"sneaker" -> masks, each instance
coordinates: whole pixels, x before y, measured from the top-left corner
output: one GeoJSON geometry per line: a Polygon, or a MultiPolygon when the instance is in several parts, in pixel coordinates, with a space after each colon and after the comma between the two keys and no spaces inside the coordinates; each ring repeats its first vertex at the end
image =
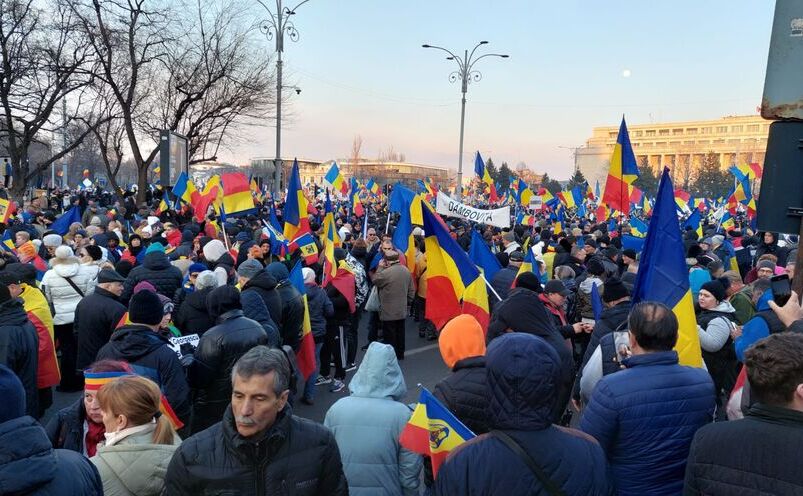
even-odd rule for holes
{"type": "Polygon", "coordinates": [[[338,392],[342,391],[345,387],[345,383],[341,380],[337,379],[333,379],[329,391],[335,393],[333,392],[338,392]]]}
{"type": "Polygon", "coordinates": [[[352,363],[348,364],[345,370],[347,372],[353,371],[357,369],[357,364],[355,363],[352,363]]]}
{"type": "Polygon", "coordinates": [[[315,383],[316,386],[327,384],[330,384],[332,381],[332,379],[328,377],[320,375],[316,380],[315,383]]]}

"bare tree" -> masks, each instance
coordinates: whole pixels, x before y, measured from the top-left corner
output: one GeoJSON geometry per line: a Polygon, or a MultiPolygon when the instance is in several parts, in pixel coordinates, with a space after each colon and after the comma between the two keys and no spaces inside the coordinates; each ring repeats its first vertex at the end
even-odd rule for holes
{"type": "Polygon", "coordinates": [[[389,145],[388,149],[384,152],[380,151],[378,159],[381,162],[404,162],[406,157],[404,153],[396,151],[393,145],[389,145]]]}
{"type": "Polygon", "coordinates": [[[76,20],[62,0],[57,0],[42,8],[32,0],[0,0],[0,52],[2,67],[0,71],[0,104],[3,110],[0,125],[0,139],[10,160],[14,182],[11,191],[13,197],[20,199],[30,181],[53,164],[60,160],[83,141],[97,124],[97,110],[92,102],[87,100],[87,90],[91,80],[89,68],[94,61],[86,39],[76,30],[76,20]],[[43,135],[55,129],[60,119],[60,126],[68,127],[79,122],[83,125],[83,131],[77,135],[57,153],[50,153],[49,157],[31,162],[31,149],[36,146],[46,146],[43,135]],[[72,108],[80,109],[81,115],[76,111],[61,119],[56,118],[57,106],[69,97],[72,108]]]}

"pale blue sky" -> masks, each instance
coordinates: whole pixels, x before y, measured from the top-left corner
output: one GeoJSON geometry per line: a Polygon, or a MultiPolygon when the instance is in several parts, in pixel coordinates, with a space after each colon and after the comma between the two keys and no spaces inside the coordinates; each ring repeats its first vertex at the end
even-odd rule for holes
{"type": "MultiPolygon", "coordinates": [[[[594,126],[617,125],[624,112],[629,123],[719,118],[724,115],[754,114],[761,99],[774,3],[768,0],[677,0],[670,2],[571,0],[554,2],[514,0],[311,0],[299,9],[294,21],[302,37],[298,43],[287,42],[285,52],[285,85],[297,84],[303,92],[288,99],[292,118],[283,126],[283,155],[325,160],[348,155],[354,135],[362,135],[364,156],[372,157],[391,145],[411,162],[457,167],[460,97],[460,85],[447,80],[456,63],[446,61],[442,52],[420,48],[423,42],[461,51],[484,39],[490,41],[487,50],[511,55],[509,59],[486,58],[477,65],[484,79],[468,88],[464,166],[470,168],[475,149],[499,163],[524,161],[533,170],[564,179],[571,173],[571,152],[558,147],[583,145],[594,126]],[[627,79],[622,74],[626,68],[633,74],[627,79]]],[[[274,128],[266,128],[254,134],[250,144],[237,149],[233,157],[239,164],[254,156],[274,156],[274,128]]]]}

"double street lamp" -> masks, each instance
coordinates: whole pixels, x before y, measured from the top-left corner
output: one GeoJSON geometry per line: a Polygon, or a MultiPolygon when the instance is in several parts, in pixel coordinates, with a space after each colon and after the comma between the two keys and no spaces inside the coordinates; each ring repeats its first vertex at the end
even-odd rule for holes
{"type": "Polygon", "coordinates": [[[505,54],[500,54],[490,53],[479,55],[475,57],[476,50],[482,45],[488,44],[488,41],[480,41],[471,51],[465,50],[462,58],[445,48],[426,44],[422,45],[423,48],[431,48],[443,51],[450,55],[445,59],[457,62],[458,70],[453,72],[449,76],[449,81],[453,83],[457,81],[461,81],[461,94],[462,92],[459,148],[459,155],[456,194],[456,200],[461,202],[462,196],[462,169],[466,95],[469,82],[479,82],[482,78],[482,74],[478,71],[474,69],[475,64],[480,60],[487,57],[493,57],[508,58],[509,56],[505,54]]]}
{"type": "MultiPolygon", "coordinates": [[[[259,28],[269,41],[275,40],[275,49],[277,53],[276,71],[277,75],[276,134],[276,151],[274,163],[275,167],[273,185],[273,192],[282,192],[282,178],[283,168],[281,156],[281,137],[282,79],[282,56],[284,48],[284,38],[285,34],[294,42],[299,39],[299,33],[290,19],[295,14],[297,9],[310,0],[301,0],[293,9],[283,6],[282,0],[276,0],[275,14],[262,0],[256,0],[268,13],[270,17],[260,22],[259,28]]],[[[294,87],[299,94],[299,89],[294,87]]]]}

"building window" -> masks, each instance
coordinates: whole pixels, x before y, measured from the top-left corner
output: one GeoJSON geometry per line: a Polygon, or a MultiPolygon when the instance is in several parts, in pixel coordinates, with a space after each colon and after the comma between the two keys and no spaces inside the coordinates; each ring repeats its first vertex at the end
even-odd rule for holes
{"type": "Polygon", "coordinates": [[[680,145],[680,142],[678,141],[674,141],[669,143],[670,147],[676,147],[680,145]]]}
{"type": "Polygon", "coordinates": [[[686,128],[686,134],[691,135],[695,135],[698,133],[698,129],[696,128],[686,128]]]}
{"type": "Polygon", "coordinates": [[[682,128],[672,129],[672,135],[681,135],[683,134],[683,130],[682,128]]]}
{"type": "Polygon", "coordinates": [[[728,131],[728,127],[726,126],[717,126],[716,131],[716,132],[721,134],[723,133],[727,133],[728,131]]]}
{"type": "Polygon", "coordinates": [[[735,133],[741,133],[743,130],[743,126],[741,125],[735,125],[731,127],[731,131],[735,133]]]}
{"type": "Polygon", "coordinates": [[[695,143],[695,141],[691,140],[689,141],[684,141],[683,144],[686,145],[694,145],[695,143]]]}
{"type": "Polygon", "coordinates": [[[710,134],[712,128],[710,127],[704,127],[700,129],[701,134],[710,134]]]}
{"type": "Polygon", "coordinates": [[[707,140],[700,140],[696,142],[700,145],[704,145],[709,144],[709,141],[707,140]]]}
{"type": "Polygon", "coordinates": [[[668,130],[670,129],[660,129],[659,131],[659,135],[662,136],[668,136],[670,131],[668,130]]]}
{"type": "Polygon", "coordinates": [[[666,142],[656,142],[655,145],[657,147],[662,147],[666,146],[666,142]]]}
{"type": "Polygon", "coordinates": [[[638,131],[635,131],[635,137],[642,137],[643,133],[644,132],[640,130],[636,130],[638,131]]]}
{"type": "Polygon", "coordinates": [[[645,135],[648,136],[654,136],[656,135],[656,131],[654,130],[647,130],[646,132],[645,130],[645,135]]]}
{"type": "Polygon", "coordinates": [[[617,138],[618,132],[616,131],[612,131],[614,132],[609,132],[609,137],[612,138],[617,138]]]}
{"type": "Polygon", "coordinates": [[[753,125],[748,125],[747,127],[747,131],[750,132],[757,132],[760,130],[760,126],[759,124],[755,124],[753,125]]]}
{"type": "Polygon", "coordinates": [[[728,144],[739,144],[740,142],[740,140],[738,139],[729,139],[728,142],[728,144]]]}

